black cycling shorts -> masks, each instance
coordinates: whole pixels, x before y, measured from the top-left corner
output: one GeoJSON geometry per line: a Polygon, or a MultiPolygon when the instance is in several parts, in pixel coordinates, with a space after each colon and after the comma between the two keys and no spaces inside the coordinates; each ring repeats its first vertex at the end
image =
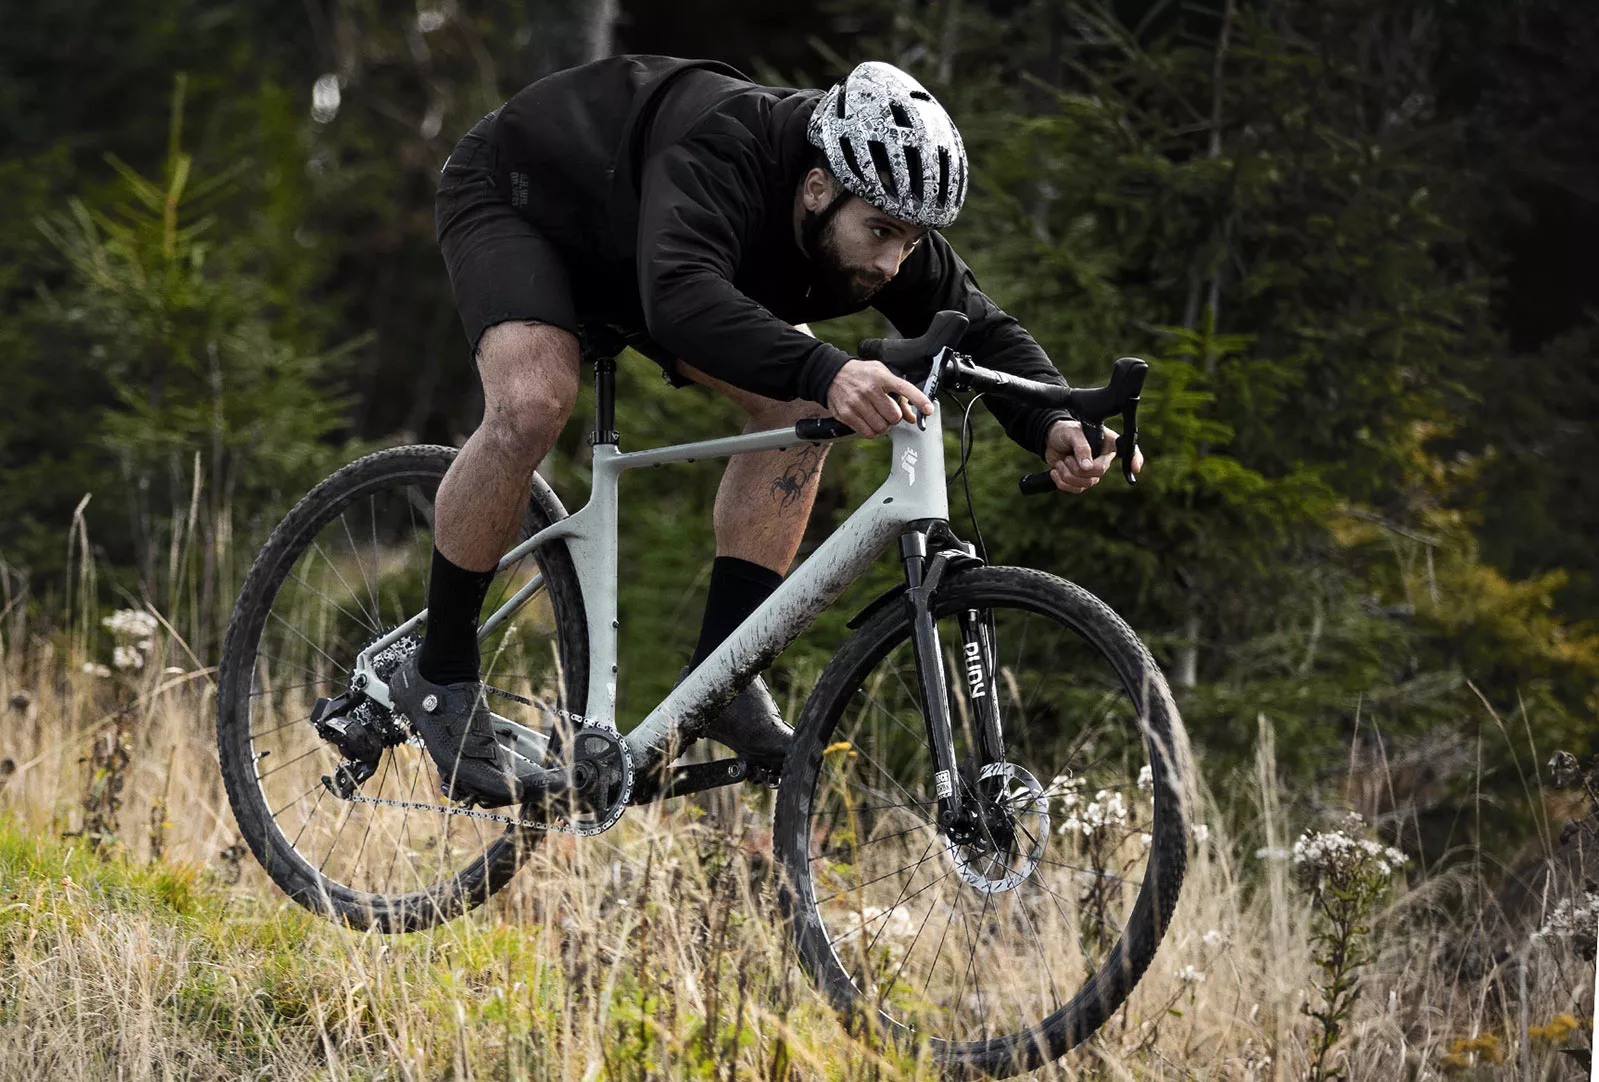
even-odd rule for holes
{"type": "MultiPolygon", "coordinates": [[[[491,134],[494,112],[480,120],[456,145],[441,172],[435,201],[437,242],[446,263],[451,289],[475,363],[479,341],[489,326],[508,321],[543,322],[580,335],[580,325],[568,265],[558,248],[502,198],[495,182],[496,150],[491,134]]],[[[675,371],[676,360],[654,357],[668,383],[679,387],[692,382],[675,371]]]]}

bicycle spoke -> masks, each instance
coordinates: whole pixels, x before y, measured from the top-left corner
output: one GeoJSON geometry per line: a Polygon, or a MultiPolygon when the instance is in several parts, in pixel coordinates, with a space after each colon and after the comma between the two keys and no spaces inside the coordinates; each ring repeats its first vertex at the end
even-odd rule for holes
{"type": "MultiPolygon", "coordinates": [[[[342,673],[348,673],[348,668],[340,664],[320,646],[315,643],[281,616],[274,611],[270,615],[333,665],[342,673]]],[[[307,668],[306,672],[313,672],[307,668]]]]}
{"type": "Polygon", "coordinates": [[[326,745],[319,743],[294,758],[276,765],[270,770],[258,774],[256,779],[258,783],[267,777],[280,771],[320,751],[328,750],[326,745]]]}
{"type": "Polygon", "coordinates": [[[297,803],[312,792],[321,789],[325,794],[326,790],[319,778],[318,780],[300,794],[280,807],[278,810],[271,812],[271,817],[274,821],[287,809],[297,803]]]}
{"type": "MultiPolygon", "coordinates": [[[[367,578],[366,571],[344,513],[340,513],[339,521],[347,539],[360,576],[367,593],[368,600],[374,600],[374,592],[372,584],[367,578]]],[[[380,618],[374,614],[374,624],[381,623],[380,618]]]]}
{"type": "Polygon", "coordinates": [[[369,511],[369,519],[374,565],[373,609],[380,630],[383,624],[382,611],[381,553],[378,545],[377,526],[376,497],[374,493],[368,495],[369,511]]]}
{"type": "MultiPolygon", "coordinates": [[[[314,677],[314,680],[295,687],[315,686],[328,680],[326,674],[319,673],[314,670],[262,651],[258,651],[258,659],[272,662],[276,665],[280,665],[314,677]]],[[[263,689],[269,691],[273,689],[263,689]]]]}
{"type": "MultiPolygon", "coordinates": [[[[248,697],[252,699],[271,694],[303,689],[320,685],[323,681],[317,680],[277,687],[269,688],[251,692],[248,697]]],[[[266,730],[265,732],[254,734],[258,737],[277,730],[266,730]]]]}
{"type": "MultiPolygon", "coordinates": [[[[934,857],[926,855],[928,851],[924,850],[924,856],[913,865],[906,867],[902,866],[866,882],[857,884],[849,890],[838,892],[816,902],[818,906],[846,895],[853,891],[857,892],[866,887],[906,871],[913,871],[934,857]]],[[[928,847],[929,851],[933,843],[937,841],[937,835],[930,842],[928,847]]]]}
{"type": "MultiPolygon", "coordinates": [[[[325,562],[357,606],[365,613],[365,608],[360,597],[350,586],[337,566],[322,548],[320,542],[313,541],[312,548],[325,562]]],[[[343,522],[342,513],[339,520],[343,522]]],[[[348,529],[346,525],[346,532],[348,535],[348,529]]],[[[378,623],[374,619],[373,623],[378,623]]]]}
{"type": "MultiPolygon", "coordinates": [[[[361,856],[364,852],[375,820],[377,816],[369,812],[365,815],[366,823],[359,846],[355,855],[351,862],[352,867],[358,868],[361,856]]],[[[385,756],[384,765],[380,773],[376,790],[381,793],[388,774],[389,767],[392,762],[392,757],[385,756]]]]}
{"type": "Polygon", "coordinates": [[[323,786],[310,812],[303,821],[294,838],[290,843],[290,848],[296,848],[305,830],[318,810],[323,799],[327,793],[327,788],[323,786]]]}
{"type": "MultiPolygon", "coordinates": [[[[936,904],[936,896],[934,901],[929,903],[928,910],[917,930],[910,946],[907,950],[893,976],[887,983],[887,988],[883,996],[879,996],[879,1009],[888,993],[899,980],[914,953],[923,932],[936,904]]],[[[935,885],[953,874],[953,870],[942,875],[929,886],[935,885]]]]}
{"type": "MultiPolygon", "coordinates": [[[[886,918],[898,909],[906,899],[906,894],[915,878],[915,874],[930,858],[928,854],[939,839],[935,838],[930,840],[922,859],[910,869],[911,873],[901,887],[899,894],[894,903],[887,908],[881,916],[886,918]]],[[[869,958],[889,923],[886,919],[874,935],[872,940],[863,954],[869,958]]],[[[941,876],[910,897],[915,898],[945,877],[941,876]]],[[[864,923],[861,931],[864,935],[864,923]]]]}
{"type": "Polygon", "coordinates": [[[326,853],[318,867],[318,872],[322,874],[337,847],[357,805],[351,804],[346,804],[343,816],[326,853]]]}
{"type": "Polygon", "coordinates": [[[351,613],[335,601],[319,588],[307,582],[291,569],[289,573],[289,577],[319,596],[348,619],[360,624],[374,633],[379,632],[379,627],[368,620],[364,613],[360,616],[351,613]]]}
{"type": "Polygon", "coordinates": [[[928,974],[921,991],[921,995],[925,999],[927,991],[937,968],[937,962],[942,956],[943,947],[959,905],[959,893],[951,902],[948,916],[932,961],[928,968],[928,974]]]}
{"type": "MultiPolygon", "coordinates": [[[[856,851],[868,845],[876,844],[898,838],[917,830],[933,826],[925,822],[896,833],[876,838],[870,838],[863,842],[857,843],[844,852],[856,851]]],[[[820,854],[809,858],[813,862],[819,860],[826,859],[827,854],[820,854]]],[[[837,853],[833,856],[842,855],[842,853],[837,853]]]]}

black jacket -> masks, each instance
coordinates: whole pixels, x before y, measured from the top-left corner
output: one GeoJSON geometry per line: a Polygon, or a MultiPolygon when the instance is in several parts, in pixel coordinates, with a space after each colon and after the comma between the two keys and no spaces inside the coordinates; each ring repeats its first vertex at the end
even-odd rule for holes
{"type": "MultiPolygon", "coordinates": [[[[819,92],[758,86],[723,64],[650,56],[619,56],[557,73],[525,87],[499,110],[495,123],[500,191],[568,257],[579,316],[647,332],[646,352],[675,356],[728,383],[778,400],[805,398],[825,405],[829,385],[851,355],[794,329],[793,324],[845,315],[864,306],[825,293],[793,236],[794,193],[813,156],[804,131],[819,92]]],[[[1065,382],[1032,337],[981,292],[967,266],[935,230],[870,302],[905,336],[920,335],[938,310],[959,309],[972,319],[960,348],[991,367],[1042,381],[1065,382]]],[[[1048,425],[1065,412],[1024,408],[989,395],[990,409],[1017,443],[1041,454],[1048,425]]]]}

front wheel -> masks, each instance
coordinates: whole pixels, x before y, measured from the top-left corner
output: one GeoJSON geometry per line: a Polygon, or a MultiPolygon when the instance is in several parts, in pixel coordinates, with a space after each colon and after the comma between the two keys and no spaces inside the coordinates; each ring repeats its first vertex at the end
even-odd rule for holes
{"type": "Polygon", "coordinates": [[[927,1043],[934,1058],[954,1070],[1006,1077],[1053,1060],[1097,1030],[1146,970],[1170,919],[1185,871],[1190,770],[1186,738],[1166,682],[1148,652],[1121,619],[1086,591],[1053,575],[1019,568],[982,568],[951,575],[934,599],[960,778],[955,782],[984,812],[980,838],[941,829],[934,766],[922,713],[908,606],[891,604],[869,620],[831,661],[804,708],[779,792],[775,841],[786,872],[783,901],[800,957],[812,979],[844,1014],[905,1044],[927,1043]],[[962,659],[961,621],[976,613],[989,624],[992,674],[988,683],[962,659]],[[993,763],[979,758],[976,697],[996,696],[1006,755],[993,763]]]}

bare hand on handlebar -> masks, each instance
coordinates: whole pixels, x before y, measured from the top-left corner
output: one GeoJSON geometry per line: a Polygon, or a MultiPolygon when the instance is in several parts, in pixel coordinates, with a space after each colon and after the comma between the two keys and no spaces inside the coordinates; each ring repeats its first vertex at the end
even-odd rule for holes
{"type": "MultiPolygon", "coordinates": [[[[1079,494],[1096,484],[1116,460],[1116,445],[1117,433],[1108,427],[1104,427],[1103,453],[1095,458],[1080,423],[1074,420],[1062,420],[1054,423],[1048,433],[1044,456],[1057,489],[1079,494]]],[[[1132,468],[1135,473],[1141,471],[1143,460],[1141,450],[1134,450],[1132,468]]]]}
{"type": "Polygon", "coordinates": [[[894,424],[902,420],[915,424],[919,415],[931,415],[934,405],[918,387],[893,373],[888,367],[879,361],[849,360],[837,373],[828,389],[826,406],[837,418],[864,437],[873,438],[883,435],[894,424]]]}

